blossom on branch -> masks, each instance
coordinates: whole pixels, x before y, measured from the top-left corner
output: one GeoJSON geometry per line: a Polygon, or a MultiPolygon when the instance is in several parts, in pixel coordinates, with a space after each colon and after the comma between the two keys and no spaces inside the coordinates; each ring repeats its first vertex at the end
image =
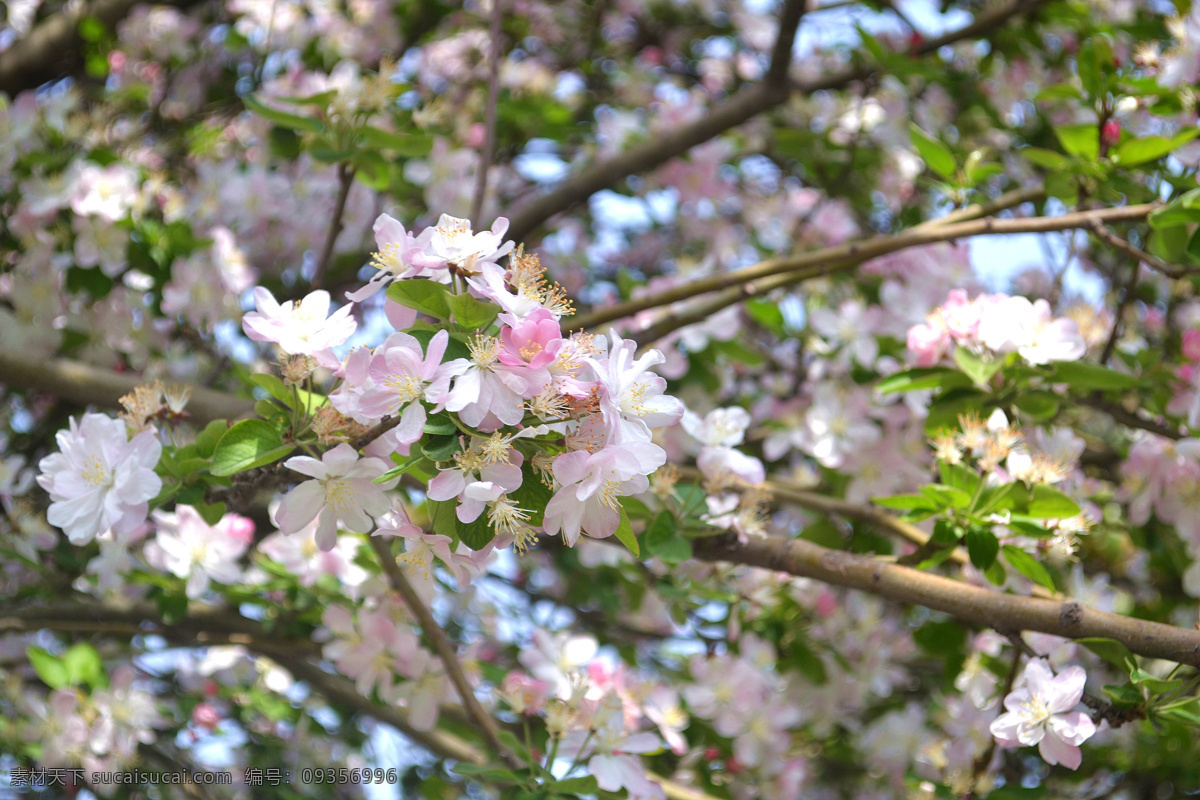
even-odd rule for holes
{"type": "Polygon", "coordinates": [[[1085,713],[1071,711],[1082,699],[1086,677],[1085,671],[1080,666],[1070,666],[1055,677],[1046,659],[1038,658],[1029,661],[1022,677],[1023,685],[1004,698],[1006,711],[991,724],[990,729],[998,745],[1004,748],[1038,745],[1040,755],[1051,765],[1061,764],[1075,771],[1081,764],[1080,744],[1096,733],[1096,725],[1085,713]]]}
{"type": "Polygon", "coordinates": [[[85,544],[111,527],[120,534],[130,532],[146,519],[150,501],[162,489],[162,481],[154,471],[162,452],[162,446],[152,431],[142,431],[129,440],[124,422],[101,414],[87,413],[77,422],[71,417],[69,431],[60,431],[55,435],[61,451],[41,459],[37,481],[50,495],[51,501],[47,516],[50,523],[62,529],[73,544],[85,544]]]}
{"type": "Polygon", "coordinates": [[[366,533],[372,529],[374,522],[370,517],[381,517],[389,511],[391,505],[385,491],[394,487],[399,477],[378,485],[372,481],[389,469],[387,463],[377,458],[360,458],[354,448],[344,443],[324,453],[321,460],[305,456],[291,457],[285,464],[288,468],[315,479],[300,484],[283,499],[275,516],[281,531],[286,534],[299,532],[315,518],[319,519],[315,542],[322,551],[330,551],[336,545],[338,524],[353,532],[366,533]]]}

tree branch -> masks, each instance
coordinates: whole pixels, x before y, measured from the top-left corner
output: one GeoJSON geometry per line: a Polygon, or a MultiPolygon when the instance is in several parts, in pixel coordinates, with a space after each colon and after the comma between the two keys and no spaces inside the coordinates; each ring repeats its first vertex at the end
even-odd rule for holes
{"type": "MultiPolygon", "coordinates": [[[[0,385],[19,390],[34,390],[61,397],[83,406],[94,405],[109,408],[120,408],[119,398],[129,393],[137,386],[149,382],[144,378],[110,371],[79,362],[65,359],[48,360],[27,356],[8,349],[0,349],[0,385]]],[[[186,409],[192,420],[202,425],[215,419],[233,419],[250,415],[253,411],[254,401],[190,384],[191,395],[186,409]]]]}
{"type": "MultiPolygon", "coordinates": [[[[111,30],[126,16],[139,0],[95,0],[89,3],[70,4],[41,22],[24,37],[0,54],[0,91],[12,97],[25,90],[36,88],[46,82],[71,73],[83,63],[82,47],[83,40],[79,33],[79,24],[84,18],[94,17],[111,30]]],[[[172,5],[182,8],[197,4],[199,0],[163,0],[162,5],[172,5]]]]}
{"type": "Polygon", "coordinates": [[[1200,667],[1200,632],[1099,611],[1069,600],[1064,602],[1004,593],[975,586],[868,557],[824,548],[800,539],[758,538],[741,545],[733,534],[693,539],[694,556],[704,561],[742,564],[814,579],[834,585],[857,589],[898,602],[918,605],[946,613],[972,624],[1004,630],[1033,630],[1073,639],[1097,637],[1119,640],[1135,653],[1200,667]]]}
{"type": "Polygon", "coordinates": [[[1094,221],[1089,227],[1094,235],[1110,246],[1130,256],[1135,259],[1134,268],[1136,273],[1140,263],[1144,263],[1149,267],[1172,279],[1179,279],[1195,273],[1198,270],[1174,266],[1134,246],[1125,239],[1099,221],[1094,221]]]}
{"type": "Polygon", "coordinates": [[[491,58],[485,114],[485,139],[481,150],[470,214],[473,230],[484,229],[484,223],[481,217],[485,198],[489,170],[494,159],[497,117],[497,102],[499,90],[498,76],[501,53],[501,33],[503,14],[502,0],[492,0],[492,15],[490,23],[491,58]]]}
{"type": "MultiPolygon", "coordinates": [[[[877,73],[876,67],[851,66],[814,80],[775,85],[763,81],[745,89],[715,106],[701,118],[677,130],[659,132],[650,140],[604,161],[597,162],[563,181],[556,189],[527,201],[510,215],[509,237],[520,242],[548,219],[583,202],[593,194],[629,175],[647,171],[726,131],[741,125],[759,114],[781,105],[793,94],[811,94],[818,91],[836,89],[877,73]]],[[[1015,0],[990,12],[981,14],[970,24],[937,38],[927,40],[910,52],[915,56],[927,55],[957,41],[985,34],[1018,14],[1035,8],[1047,0],[1015,0]]],[[[788,32],[782,25],[794,15],[798,26],[800,15],[790,2],[781,21],[780,36],[774,49],[776,54],[794,39],[795,29],[788,32]]],[[[772,69],[787,71],[781,62],[773,59],[772,69]]]]}
{"type": "Polygon", "coordinates": [[[901,233],[829,247],[792,257],[771,259],[743,269],[709,276],[655,294],[606,307],[572,320],[572,327],[590,328],[643,311],[712,292],[721,292],[640,332],[634,338],[641,345],[651,343],[676,330],[705,319],[729,306],[798,282],[852,268],[869,260],[908,248],[975,236],[1023,233],[1043,233],[1089,227],[1095,219],[1121,221],[1141,219],[1160,206],[1155,203],[1071,213],[1058,216],[1017,219],[990,218],[926,227],[915,227],[901,233]]]}
{"type": "Polygon", "coordinates": [[[499,739],[496,721],[480,704],[469,681],[464,674],[453,645],[422,600],[405,577],[387,543],[383,538],[372,536],[370,542],[392,589],[399,594],[412,613],[444,665],[447,675],[457,691],[468,714],[479,729],[490,750],[512,768],[520,768],[524,765],[499,739]]]}

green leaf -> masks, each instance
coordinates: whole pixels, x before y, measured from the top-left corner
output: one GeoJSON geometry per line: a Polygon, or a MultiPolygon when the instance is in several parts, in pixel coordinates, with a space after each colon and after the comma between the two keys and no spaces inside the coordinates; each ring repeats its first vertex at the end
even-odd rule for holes
{"type": "Polygon", "coordinates": [[[284,112],[267,106],[252,96],[247,95],[242,98],[243,103],[247,109],[273,123],[286,128],[316,133],[324,131],[325,127],[323,123],[317,119],[284,112]]]}
{"type": "Polygon", "coordinates": [[[501,769],[487,765],[477,765],[472,763],[460,762],[453,767],[452,771],[460,775],[477,777],[486,781],[513,782],[520,782],[520,777],[510,770],[501,769]]]}
{"type": "Polygon", "coordinates": [[[1052,381],[1056,383],[1067,383],[1071,388],[1079,391],[1129,389],[1140,387],[1143,383],[1139,378],[1098,365],[1080,361],[1071,362],[1055,362],[1052,381]]]}
{"type": "Polygon", "coordinates": [[[1151,213],[1147,218],[1152,228],[1159,229],[1200,222],[1200,189],[1193,189],[1180,196],[1166,206],[1151,213]]]}
{"type": "Polygon", "coordinates": [[[194,443],[197,449],[197,456],[207,459],[211,458],[220,440],[230,427],[226,420],[215,420],[207,425],[197,436],[194,443]]]}
{"type": "Polygon", "coordinates": [[[1089,637],[1076,640],[1076,644],[1081,644],[1096,655],[1123,670],[1129,670],[1131,664],[1135,663],[1132,652],[1122,643],[1111,639],[1096,637],[1089,637]]]}
{"type": "Polygon", "coordinates": [[[995,358],[979,355],[964,347],[957,347],[954,352],[954,360],[966,375],[977,385],[981,387],[986,387],[993,376],[1003,367],[1004,358],[995,358]]]}
{"type": "Polygon", "coordinates": [[[1011,482],[1005,484],[989,486],[981,491],[969,511],[978,515],[987,514],[997,510],[1013,509],[1015,502],[1015,497],[1019,484],[1011,482]]]}
{"type": "Polygon", "coordinates": [[[553,785],[554,791],[560,793],[583,794],[594,794],[598,793],[599,789],[596,777],[590,776],[572,778],[559,781],[553,785]]]}
{"type": "Polygon", "coordinates": [[[917,645],[926,651],[938,655],[945,655],[950,653],[962,651],[966,643],[967,632],[963,625],[956,621],[946,620],[927,623],[913,631],[913,638],[917,645]]]}
{"type": "Polygon", "coordinates": [[[953,153],[945,144],[930,136],[915,124],[910,124],[910,131],[912,142],[919,155],[931,169],[945,179],[952,180],[956,174],[956,163],[953,153]]]}
{"type": "Polygon", "coordinates": [[[474,550],[482,550],[496,537],[497,533],[490,521],[488,513],[485,509],[473,522],[465,523],[455,517],[458,538],[469,547],[474,550]]]}
{"type": "Polygon", "coordinates": [[[433,138],[425,133],[405,134],[388,132],[368,125],[359,132],[365,143],[377,148],[389,150],[400,156],[409,157],[422,157],[427,155],[431,152],[433,144],[433,138]]]}
{"type": "Polygon", "coordinates": [[[1045,179],[1044,184],[1047,195],[1061,201],[1068,206],[1075,205],[1078,199],[1079,191],[1076,177],[1072,173],[1065,171],[1056,171],[1048,174],[1045,179]]]}
{"type": "Polygon", "coordinates": [[[529,524],[536,529],[542,527],[546,507],[553,495],[552,491],[533,468],[530,462],[526,461],[522,468],[523,476],[522,485],[515,491],[508,495],[519,507],[528,511],[530,515],[529,524]]]}
{"type": "Polygon", "coordinates": [[[468,329],[486,329],[500,312],[499,306],[479,300],[467,294],[446,294],[445,301],[456,322],[468,329]]]}
{"type": "Polygon", "coordinates": [[[994,561],[990,567],[983,573],[988,581],[997,586],[1002,586],[1005,582],[1007,578],[1006,572],[999,561],[994,561]]]}
{"type": "Polygon", "coordinates": [[[979,570],[986,571],[995,563],[1000,547],[997,537],[992,531],[982,527],[972,527],[967,530],[965,538],[969,556],[972,563],[979,570]]]}
{"type": "Polygon", "coordinates": [[[1054,392],[1046,391],[1021,391],[1013,401],[1016,407],[1037,420],[1048,420],[1058,413],[1062,398],[1054,392]]]}
{"type": "Polygon", "coordinates": [[[1001,549],[1005,559],[1017,572],[1034,582],[1052,591],[1057,591],[1052,578],[1040,562],[1020,548],[1013,545],[1004,545],[1001,549]]]}
{"type": "Polygon", "coordinates": [[[425,454],[421,451],[419,443],[414,443],[410,449],[410,455],[407,457],[402,457],[396,466],[386,472],[373,480],[372,483],[379,484],[386,483],[403,475],[410,469],[418,463],[425,459],[425,454]]]}
{"type": "Polygon", "coordinates": [[[252,419],[238,422],[225,433],[214,451],[211,472],[215,476],[227,476],[276,462],[294,450],[296,446],[284,443],[278,431],[265,421],[252,419]]]}
{"type": "Polygon", "coordinates": [[[60,689],[70,685],[70,679],[68,669],[60,658],[39,647],[29,646],[26,651],[29,660],[40,679],[48,686],[53,689],[60,689]]]}
{"type": "Polygon", "coordinates": [[[285,386],[280,378],[274,375],[266,373],[256,373],[249,376],[250,381],[257,386],[265,390],[285,407],[291,409],[294,404],[294,398],[291,391],[285,386]]]}
{"type": "Polygon", "coordinates": [[[939,509],[951,508],[956,509],[966,509],[972,500],[971,495],[961,489],[951,486],[939,484],[929,484],[921,487],[920,491],[934,502],[939,509]]]}
{"type": "Polygon", "coordinates": [[[896,510],[909,511],[917,510],[922,511],[935,511],[938,506],[935,501],[923,494],[901,494],[888,497],[875,498],[871,501],[875,504],[882,507],[896,510]]]}
{"type": "Polygon", "coordinates": [[[1099,137],[1097,124],[1092,123],[1059,126],[1055,128],[1055,132],[1064,150],[1071,155],[1078,156],[1085,159],[1094,160],[1099,157],[1099,137]]]}
{"type": "Polygon", "coordinates": [[[444,322],[448,321],[451,312],[446,298],[450,291],[447,286],[431,280],[419,278],[393,281],[387,289],[387,297],[397,303],[434,317],[444,322]]]}
{"type": "Polygon", "coordinates": [[[1035,484],[1032,488],[1027,514],[1031,517],[1042,519],[1057,519],[1073,517],[1081,514],[1081,508],[1072,498],[1054,487],[1044,484],[1035,484]]]}
{"type": "Polygon", "coordinates": [[[961,465],[953,464],[943,461],[938,461],[938,467],[941,483],[962,491],[969,495],[974,495],[979,485],[981,478],[975,470],[961,465]]]}
{"type": "Polygon", "coordinates": [[[223,502],[213,503],[197,502],[193,506],[207,525],[214,526],[218,524],[225,514],[227,505],[223,502]]]}
{"type": "Polygon", "coordinates": [[[1033,147],[1026,147],[1019,151],[1026,159],[1035,165],[1051,170],[1060,170],[1066,168],[1069,162],[1066,157],[1057,152],[1045,149],[1033,147]]]}
{"type": "Polygon", "coordinates": [[[1146,689],[1153,696],[1173,691],[1183,685],[1183,679],[1163,679],[1155,676],[1138,667],[1134,667],[1130,675],[1131,682],[1146,689]]]}
{"type": "Polygon", "coordinates": [[[83,642],[71,646],[62,656],[61,662],[66,671],[68,684],[73,686],[84,685],[95,687],[103,685],[107,680],[99,653],[91,644],[83,642]]]}
{"type": "Polygon", "coordinates": [[[430,520],[430,526],[436,534],[446,536],[458,542],[458,535],[456,511],[456,503],[452,501],[438,501],[428,500],[427,508],[430,520]]]}
{"type": "Polygon", "coordinates": [[[939,388],[950,388],[968,385],[962,372],[948,367],[932,367],[928,368],[916,368],[893,374],[876,383],[876,390],[883,394],[939,388]]]}
{"type": "Polygon", "coordinates": [[[662,511],[653,521],[644,534],[644,539],[648,555],[656,557],[669,564],[677,564],[692,558],[692,544],[678,533],[676,519],[670,511],[662,511]]]}
{"type": "Polygon", "coordinates": [[[1135,166],[1162,158],[1190,141],[1200,134],[1200,128],[1190,128],[1171,138],[1159,136],[1148,136],[1130,139],[1119,146],[1113,156],[1113,162],[1125,167],[1135,166]]]}
{"type": "Polygon", "coordinates": [[[633,531],[630,520],[623,507],[620,516],[620,522],[614,534],[618,540],[623,544],[636,556],[640,557],[640,548],[636,536],[633,531]]]}
{"type": "Polygon", "coordinates": [[[1178,224],[1173,226],[1152,230],[1148,238],[1147,249],[1149,253],[1169,263],[1178,263],[1184,259],[1187,247],[1190,243],[1188,228],[1185,224],[1178,224]]]}

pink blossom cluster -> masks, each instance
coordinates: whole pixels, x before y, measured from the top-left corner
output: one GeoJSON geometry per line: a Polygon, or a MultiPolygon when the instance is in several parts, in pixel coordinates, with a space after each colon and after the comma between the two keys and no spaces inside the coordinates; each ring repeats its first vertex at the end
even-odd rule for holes
{"type": "Polygon", "coordinates": [[[574,544],[582,532],[595,537],[612,536],[620,521],[619,497],[648,489],[648,475],[667,461],[664,450],[650,440],[654,429],[675,424],[684,412],[681,402],[665,394],[666,381],[649,370],[664,359],[657,350],[636,358],[635,344],[613,333],[610,341],[581,334],[563,337],[559,319],[570,309],[558,289],[546,286],[535,257],[517,253],[506,270],[496,262],[514,248],[502,239],[508,223],[501,217],[489,232],[473,233],[467,221],[443,215],[439,225],[415,236],[385,214],[375,224],[380,251],[373,262],[377,276],[349,298],[360,303],[393,280],[428,280],[447,285],[460,276],[473,298],[499,306],[497,336],[480,330],[467,342],[466,357],[445,359],[450,333],[442,329],[423,343],[411,333],[395,332],[375,349],[357,348],[339,363],[331,359],[330,347],[344,342],[354,329],[348,305],[328,316],[329,298],[323,291],[280,307],[264,289],[256,289],[257,312],[246,315],[243,326],[252,339],[275,342],[288,353],[310,355],[335,368],[342,382],[329,400],[338,411],[361,425],[375,425],[386,417],[400,421],[361,458],[346,444],[332,449],[320,461],[304,456],[289,459],[288,467],[312,477],[284,499],[277,517],[282,530],[294,533],[319,517],[318,545],[332,548],[338,524],[365,534],[391,509],[383,487],[371,482],[389,467],[381,459],[393,453],[406,454],[423,437],[429,414],[453,414],[463,434],[459,449],[430,482],[427,495],[434,501],[455,501],[458,521],[470,524],[483,515],[501,537],[499,544],[524,546],[540,533],[527,524],[533,509],[520,507],[510,496],[524,484],[526,460],[555,491],[545,508],[541,531],[574,544]]]}
{"type": "Polygon", "coordinates": [[[951,290],[948,300],[932,312],[923,323],[908,329],[907,341],[910,356],[918,367],[932,367],[949,353],[952,345],[969,348],[976,352],[999,355],[1015,352],[1029,365],[1042,365],[1057,361],[1075,361],[1086,353],[1086,343],[1075,321],[1064,317],[1054,318],[1049,304],[1042,298],[1031,303],[1026,297],[982,294],[970,301],[965,290],[951,290]]]}
{"type": "Polygon", "coordinates": [[[1122,464],[1120,470],[1122,481],[1116,499],[1128,504],[1129,521],[1135,525],[1145,525],[1152,514],[1160,520],[1176,527],[1193,561],[1185,573],[1183,583],[1185,589],[1191,596],[1200,596],[1200,439],[1190,438],[1174,441],[1157,435],[1143,434],[1131,447],[1127,458],[1122,464]]]}
{"type": "MultiPolygon", "coordinates": [[[[21,699],[28,721],[24,727],[25,738],[42,743],[41,763],[48,767],[83,768],[90,773],[119,771],[137,761],[140,745],[154,743],[157,737],[153,729],[164,727],[167,723],[157,709],[154,696],[139,686],[134,668],[125,664],[112,673],[108,687],[96,689],[89,694],[63,688],[54,690],[46,698],[33,694],[24,694],[21,699]]],[[[96,785],[105,795],[116,791],[116,785],[96,785]]]]}

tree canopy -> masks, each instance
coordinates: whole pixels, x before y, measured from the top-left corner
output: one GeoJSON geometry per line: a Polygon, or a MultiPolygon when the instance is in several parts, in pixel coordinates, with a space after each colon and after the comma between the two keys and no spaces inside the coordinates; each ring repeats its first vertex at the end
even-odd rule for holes
{"type": "Polygon", "coordinates": [[[1200,788],[1200,123],[1200,6],[1163,0],[352,0],[9,0],[0,24],[0,783],[16,796],[259,798],[739,799],[1175,797],[1200,788]]]}

